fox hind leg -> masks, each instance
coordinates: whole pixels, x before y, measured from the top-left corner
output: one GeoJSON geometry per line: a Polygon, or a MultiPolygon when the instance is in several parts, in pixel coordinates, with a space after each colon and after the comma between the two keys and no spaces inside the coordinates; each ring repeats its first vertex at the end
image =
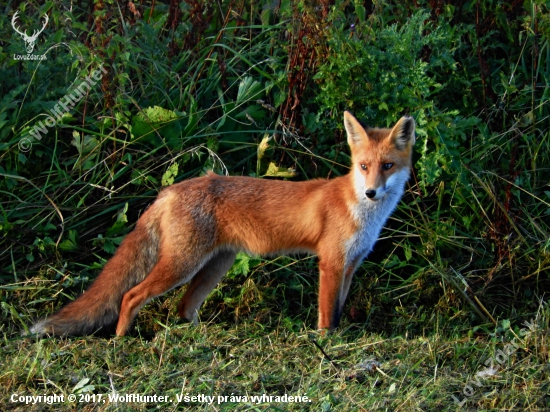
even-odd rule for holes
{"type": "Polygon", "coordinates": [[[211,258],[197,273],[191,281],[184,295],[178,305],[178,313],[180,317],[197,323],[198,310],[206,298],[219,282],[231,267],[236,257],[236,253],[232,251],[220,251],[211,258]]]}
{"type": "Polygon", "coordinates": [[[200,262],[180,262],[175,258],[167,256],[162,256],[144,280],[124,294],[121,305],[119,319],[117,324],[116,333],[117,336],[124,336],[138,312],[140,308],[153,298],[162,295],[175,287],[187,282],[200,267],[200,262]]]}

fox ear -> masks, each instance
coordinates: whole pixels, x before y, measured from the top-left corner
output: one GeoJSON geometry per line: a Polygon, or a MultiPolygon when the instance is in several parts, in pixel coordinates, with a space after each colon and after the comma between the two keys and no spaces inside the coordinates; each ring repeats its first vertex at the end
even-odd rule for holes
{"type": "Polygon", "coordinates": [[[347,138],[349,146],[353,147],[359,144],[363,141],[367,140],[368,137],[364,128],[354,116],[350,112],[346,111],[344,113],[344,123],[347,134],[347,138]]]}
{"type": "Polygon", "coordinates": [[[413,118],[408,116],[405,116],[400,119],[393,128],[390,133],[389,137],[393,142],[395,146],[399,150],[403,150],[414,145],[415,141],[415,122],[413,118]]]}

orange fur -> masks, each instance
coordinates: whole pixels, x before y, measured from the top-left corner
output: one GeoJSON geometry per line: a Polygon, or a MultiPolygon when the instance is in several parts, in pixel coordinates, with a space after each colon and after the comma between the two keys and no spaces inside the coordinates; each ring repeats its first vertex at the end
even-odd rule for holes
{"type": "Polygon", "coordinates": [[[331,329],[337,326],[355,269],[372,248],[384,223],[401,196],[411,163],[411,149],[414,142],[414,120],[405,117],[392,129],[365,129],[346,111],[345,123],[352,154],[352,170],[348,175],[329,180],[316,180],[301,182],[278,181],[236,176],[226,177],[212,174],[175,184],[163,190],[156,201],[140,218],[134,231],[129,234],[88,291],[54,315],[39,322],[31,328],[31,333],[76,334],[89,333],[118,318],[117,335],[124,335],[140,308],[151,299],[185,283],[190,283],[178,306],[179,316],[195,320],[201,304],[231,266],[239,250],[261,255],[290,252],[306,252],[318,255],[320,274],[318,327],[331,329]]]}

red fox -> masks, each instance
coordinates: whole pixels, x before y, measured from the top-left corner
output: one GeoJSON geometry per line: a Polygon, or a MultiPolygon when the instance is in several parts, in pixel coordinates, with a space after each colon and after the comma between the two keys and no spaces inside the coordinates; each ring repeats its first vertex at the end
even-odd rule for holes
{"type": "Polygon", "coordinates": [[[352,160],[351,173],[341,177],[300,182],[279,181],[237,176],[219,176],[212,173],[172,185],[161,192],[156,200],[143,214],[95,281],[85,293],[53,315],[37,322],[30,329],[31,334],[79,335],[91,333],[117,320],[116,336],[125,335],[140,308],[150,300],[180,285],[190,283],[177,307],[180,317],[196,322],[200,306],[234,262],[237,252],[244,251],[251,254],[268,255],[292,252],[309,252],[318,255],[320,274],[318,328],[330,330],[338,326],[355,269],[373,248],[383,226],[401,198],[410,173],[412,150],[415,140],[415,121],[410,117],[402,117],[392,129],[363,128],[353,115],[345,111],[344,120],[352,160]]]}

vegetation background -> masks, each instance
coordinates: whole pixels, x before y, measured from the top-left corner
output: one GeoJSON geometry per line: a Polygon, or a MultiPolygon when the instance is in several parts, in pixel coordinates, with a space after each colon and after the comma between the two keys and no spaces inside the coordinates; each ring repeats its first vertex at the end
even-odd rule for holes
{"type": "Polygon", "coordinates": [[[3,410],[135,410],[193,408],[204,410],[550,410],[549,307],[546,303],[550,282],[550,46],[550,4],[546,1],[445,0],[381,1],[218,0],[214,1],[12,0],[1,3],[0,28],[0,303],[2,343],[0,404],[3,410]],[[91,337],[30,341],[19,336],[34,319],[50,314],[84,291],[162,187],[213,170],[218,173],[299,180],[345,175],[350,160],[342,123],[343,110],[350,110],[367,124],[386,127],[407,113],[418,122],[414,173],[406,195],[373,252],[357,272],[340,328],[330,337],[315,334],[317,269],[315,257],[263,259],[241,254],[228,275],[203,306],[199,327],[175,322],[179,290],[148,304],[140,313],[130,338],[112,339],[108,331],[91,337]],[[16,28],[32,33],[49,15],[49,23],[38,38],[33,54],[47,56],[47,60],[20,60],[26,45],[11,25],[17,10],[16,28]],[[27,405],[11,401],[11,395],[45,395],[78,394],[77,402],[27,405]],[[174,402],[110,402],[107,394],[169,395],[174,402]],[[310,402],[253,402],[250,396],[306,395],[310,402]],[[227,396],[223,403],[175,402],[177,395],[227,396]],[[76,103],[53,124],[47,117],[70,95],[76,103]],[[100,82],[78,93],[82,80],[102,67],[100,82]]]}

